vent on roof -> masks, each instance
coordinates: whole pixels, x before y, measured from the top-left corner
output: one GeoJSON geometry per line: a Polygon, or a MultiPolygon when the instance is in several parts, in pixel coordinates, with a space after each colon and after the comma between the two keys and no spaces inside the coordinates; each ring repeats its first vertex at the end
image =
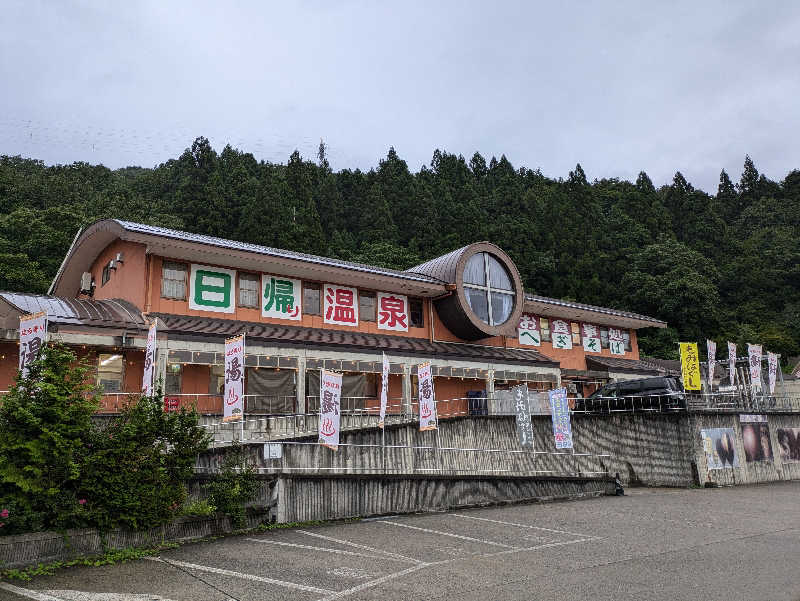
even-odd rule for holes
{"type": "Polygon", "coordinates": [[[90,272],[84,272],[81,277],[80,288],[80,293],[92,296],[95,285],[90,272]]]}

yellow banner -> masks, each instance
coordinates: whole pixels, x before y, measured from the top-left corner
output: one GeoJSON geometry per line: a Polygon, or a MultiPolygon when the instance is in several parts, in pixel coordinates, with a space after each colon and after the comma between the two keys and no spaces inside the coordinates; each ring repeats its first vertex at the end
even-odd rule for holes
{"type": "Polygon", "coordinates": [[[682,377],[685,390],[701,390],[701,378],[697,343],[679,343],[680,351],[682,377]]]}

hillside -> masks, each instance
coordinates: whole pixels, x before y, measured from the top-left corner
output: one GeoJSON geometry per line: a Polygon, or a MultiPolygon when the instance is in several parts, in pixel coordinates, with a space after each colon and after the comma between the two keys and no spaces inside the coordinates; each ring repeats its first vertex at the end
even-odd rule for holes
{"type": "Polygon", "coordinates": [[[527,289],[539,294],[641,312],[669,321],[670,329],[641,333],[640,348],[652,356],[675,357],[677,340],[757,342],[785,357],[800,354],[800,170],[791,171],[781,183],[761,176],[748,156],[737,185],[723,170],[714,195],[695,188],[678,172],[670,184],[657,189],[644,172],[633,183],[614,179],[588,181],[580,164],[564,179],[554,179],[524,167],[514,167],[504,157],[487,161],[478,153],[468,160],[436,149],[430,163],[414,174],[392,148],[375,170],[331,170],[322,144],[316,162],[304,160],[295,151],[285,165],[259,162],[251,154],[228,147],[217,153],[204,138],[199,138],[179,157],[151,169],[135,167],[113,170],[84,163],[54,166],[19,157],[0,157],[0,289],[45,292],[78,228],[100,218],[114,217],[401,269],[474,241],[489,240],[506,249],[518,266],[527,289]]]}

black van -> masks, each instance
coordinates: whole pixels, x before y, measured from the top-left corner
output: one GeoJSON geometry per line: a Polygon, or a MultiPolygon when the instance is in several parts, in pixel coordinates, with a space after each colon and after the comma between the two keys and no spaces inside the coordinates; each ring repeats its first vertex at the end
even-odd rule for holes
{"type": "Polygon", "coordinates": [[[686,400],[682,385],[678,378],[670,376],[661,376],[614,382],[606,385],[594,392],[587,399],[577,399],[574,411],[596,412],[649,410],[654,411],[666,411],[686,408],[686,400]]]}

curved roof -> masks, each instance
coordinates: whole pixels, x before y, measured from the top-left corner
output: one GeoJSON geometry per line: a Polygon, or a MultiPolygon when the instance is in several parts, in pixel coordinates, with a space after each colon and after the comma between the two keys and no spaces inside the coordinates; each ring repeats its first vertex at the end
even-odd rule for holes
{"type": "Polygon", "coordinates": [[[667,323],[656,318],[631,312],[559,299],[530,294],[525,294],[525,310],[533,312],[539,315],[567,318],[602,325],[609,325],[636,329],[648,327],[665,328],[667,323]]]}
{"type": "Polygon", "coordinates": [[[139,309],[128,301],[119,299],[101,300],[67,298],[43,295],[11,292],[0,292],[0,298],[10,305],[0,317],[15,323],[11,323],[10,327],[17,327],[19,315],[46,312],[50,323],[56,323],[66,325],[78,325],[100,327],[112,327],[144,329],[147,325],[139,309]]]}

